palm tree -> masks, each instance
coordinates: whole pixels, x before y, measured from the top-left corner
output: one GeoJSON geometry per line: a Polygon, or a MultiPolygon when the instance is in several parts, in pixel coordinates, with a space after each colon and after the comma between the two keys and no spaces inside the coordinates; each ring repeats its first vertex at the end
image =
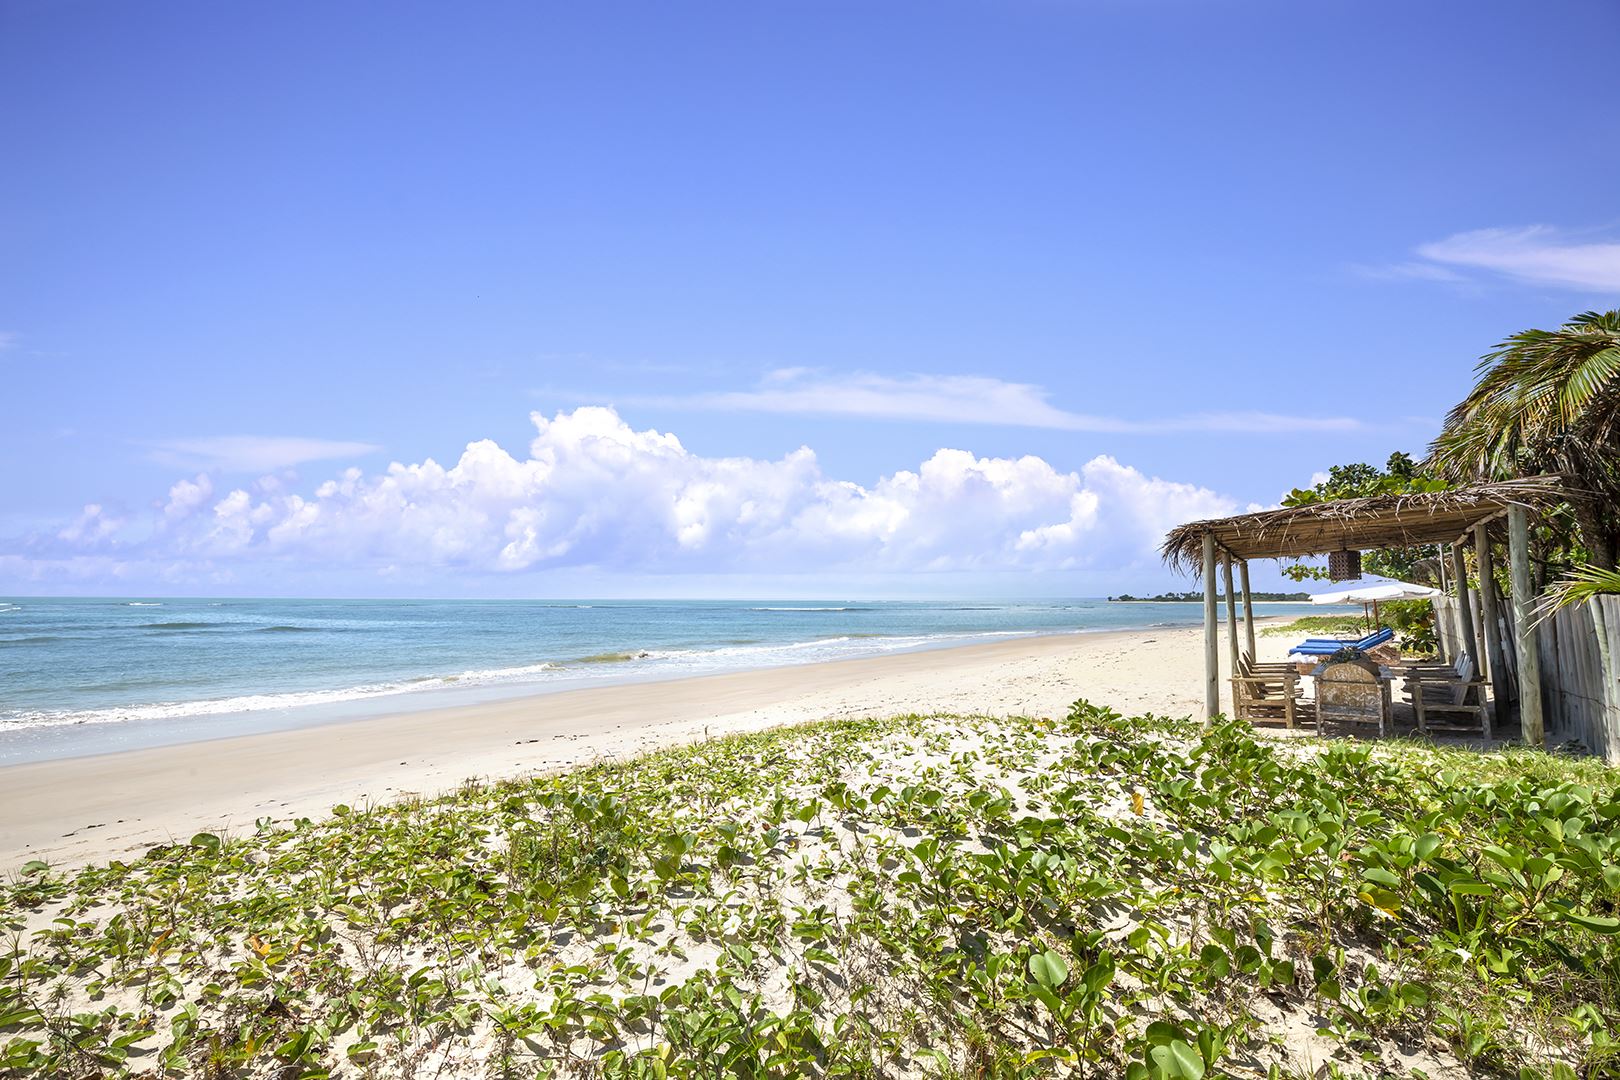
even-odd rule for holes
{"type": "Polygon", "coordinates": [[[1430,465],[1444,478],[1454,483],[1562,473],[1575,493],[1571,500],[1582,543],[1595,567],[1614,570],[1620,543],[1620,310],[1579,314],[1557,330],[1528,330],[1514,335],[1480,360],[1478,380],[1470,394],[1449,413],[1441,433],[1430,446],[1430,465]]]}

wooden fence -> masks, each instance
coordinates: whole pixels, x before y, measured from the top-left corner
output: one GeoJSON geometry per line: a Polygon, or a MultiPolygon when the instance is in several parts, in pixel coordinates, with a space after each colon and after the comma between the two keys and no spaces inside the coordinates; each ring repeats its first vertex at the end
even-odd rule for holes
{"type": "MultiPolygon", "coordinates": [[[[1545,732],[1548,746],[1574,742],[1611,763],[1620,763],[1620,596],[1602,596],[1581,605],[1566,608],[1537,626],[1545,732]]],[[[1493,691],[1499,706],[1517,699],[1516,645],[1510,604],[1500,604],[1499,639],[1505,654],[1493,679],[1493,691]]],[[[1477,654],[1477,647],[1460,641],[1456,598],[1449,596],[1435,601],[1437,634],[1445,657],[1455,657],[1460,647],[1477,654]]],[[[1469,593],[1475,618],[1480,617],[1476,592],[1469,593]]]]}
{"type": "Polygon", "coordinates": [[[1615,661],[1620,658],[1620,596],[1601,596],[1580,605],[1564,609],[1538,626],[1543,706],[1548,746],[1575,741],[1611,763],[1620,762],[1620,692],[1615,661]]]}

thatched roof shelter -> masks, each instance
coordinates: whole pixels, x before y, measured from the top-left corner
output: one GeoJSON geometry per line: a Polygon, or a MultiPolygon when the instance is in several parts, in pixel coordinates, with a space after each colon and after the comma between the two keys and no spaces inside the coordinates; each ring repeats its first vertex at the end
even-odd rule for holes
{"type": "Polygon", "coordinates": [[[1456,542],[1477,525],[1502,517],[1514,506],[1541,511],[1569,497],[1555,477],[1542,477],[1481,484],[1439,492],[1389,495],[1332,501],[1187,523],[1169,533],[1162,547],[1163,558],[1175,569],[1192,574],[1202,567],[1204,535],[1213,533],[1217,550],[1237,560],[1301,557],[1348,549],[1382,549],[1415,545],[1456,542]]]}
{"type": "Polygon", "coordinates": [[[1501,646],[1494,589],[1480,589],[1480,618],[1476,621],[1471,610],[1463,551],[1471,542],[1476,551],[1480,579],[1491,578],[1492,548],[1501,538],[1497,520],[1505,518],[1513,584],[1513,623],[1521,720],[1528,742],[1542,741],[1538,654],[1531,626],[1533,600],[1529,572],[1528,519],[1571,497],[1558,477],[1539,477],[1467,486],[1445,491],[1346,499],[1187,523],[1171,531],[1161,548],[1166,563],[1183,572],[1201,572],[1204,580],[1206,715],[1213,716],[1220,710],[1218,641],[1217,573],[1224,575],[1228,648],[1233,677],[1256,656],[1248,562],[1256,558],[1292,558],[1325,554],[1351,568],[1338,570],[1348,577],[1359,575],[1359,551],[1427,544],[1448,544],[1452,584],[1463,583],[1457,594],[1461,638],[1474,662],[1486,661],[1493,689],[1503,684],[1507,656],[1501,646]],[[1240,649],[1233,570],[1240,571],[1245,648],[1240,649]]]}

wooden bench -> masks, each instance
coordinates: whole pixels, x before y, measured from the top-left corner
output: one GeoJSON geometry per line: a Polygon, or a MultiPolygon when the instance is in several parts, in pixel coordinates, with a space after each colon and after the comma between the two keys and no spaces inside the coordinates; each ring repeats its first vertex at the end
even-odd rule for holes
{"type": "Polygon", "coordinates": [[[1459,655],[1454,665],[1423,665],[1406,667],[1405,688],[1415,714],[1418,730],[1423,733],[1478,734],[1488,742],[1492,737],[1489,711],[1484,692],[1486,681],[1478,677],[1471,657],[1465,652],[1459,655]]]}

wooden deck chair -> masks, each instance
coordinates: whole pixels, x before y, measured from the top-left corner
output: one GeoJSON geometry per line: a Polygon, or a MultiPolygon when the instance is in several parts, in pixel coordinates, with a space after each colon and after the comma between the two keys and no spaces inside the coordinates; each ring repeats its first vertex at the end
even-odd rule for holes
{"type": "Polygon", "coordinates": [[[1238,674],[1246,679],[1257,680],[1264,680],[1272,685],[1266,688],[1271,693],[1282,693],[1285,678],[1291,680],[1287,685],[1292,686],[1292,692],[1297,699],[1303,699],[1305,690],[1298,663],[1288,661],[1266,662],[1257,662],[1246,655],[1240,659],[1238,674]]]}
{"type": "Polygon", "coordinates": [[[1469,654],[1463,650],[1455,660],[1447,661],[1440,659],[1403,659],[1397,666],[1402,672],[1414,674],[1422,673],[1434,678],[1459,678],[1463,662],[1469,660],[1469,654]]]}
{"type": "Polygon", "coordinates": [[[1288,661],[1259,662],[1245,654],[1240,658],[1239,667],[1239,674],[1246,676],[1297,671],[1296,663],[1288,661]]]}
{"type": "Polygon", "coordinates": [[[1463,651],[1452,668],[1408,668],[1405,686],[1421,733],[1431,732],[1477,734],[1488,742],[1492,737],[1489,711],[1484,694],[1485,680],[1478,677],[1471,657],[1463,651]]]}
{"type": "Polygon", "coordinates": [[[1233,711],[1235,718],[1257,724],[1281,724],[1292,730],[1303,720],[1309,720],[1314,714],[1311,704],[1302,700],[1303,691],[1298,673],[1290,665],[1283,670],[1263,671],[1232,676],[1233,711]]]}

